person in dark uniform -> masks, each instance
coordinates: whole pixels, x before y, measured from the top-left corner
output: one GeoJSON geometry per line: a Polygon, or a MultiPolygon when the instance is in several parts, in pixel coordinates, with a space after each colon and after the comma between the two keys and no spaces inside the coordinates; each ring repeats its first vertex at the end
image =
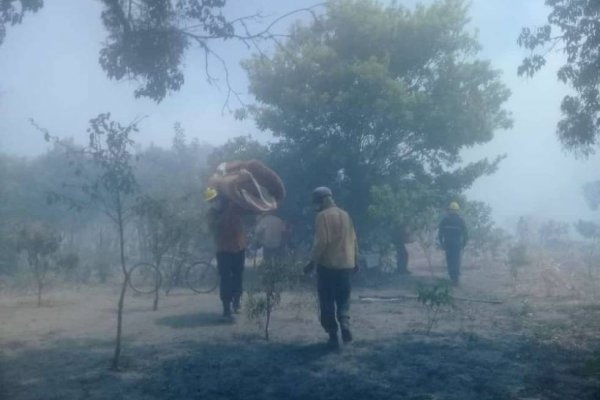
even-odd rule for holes
{"type": "Polygon", "coordinates": [[[460,272],[462,253],[468,239],[468,234],[465,222],[459,214],[460,210],[460,205],[456,202],[452,202],[447,209],[448,213],[442,220],[439,226],[438,237],[440,243],[446,254],[447,267],[449,275],[453,285],[456,286],[459,284],[460,272]]]}

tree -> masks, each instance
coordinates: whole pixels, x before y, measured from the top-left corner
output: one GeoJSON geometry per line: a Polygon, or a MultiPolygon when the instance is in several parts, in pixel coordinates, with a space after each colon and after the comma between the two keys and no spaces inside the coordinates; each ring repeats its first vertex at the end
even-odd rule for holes
{"type": "Polygon", "coordinates": [[[547,25],[533,29],[524,27],[518,39],[518,44],[532,53],[523,60],[518,70],[519,75],[532,76],[546,64],[546,55],[558,47],[568,56],[566,62],[557,72],[558,79],[572,88],[575,93],[566,95],[562,100],[561,109],[564,118],[558,123],[557,132],[560,140],[566,149],[584,155],[592,154],[600,136],[600,75],[597,68],[600,63],[600,36],[597,32],[600,28],[600,3],[596,0],[546,0],[545,4],[551,8],[547,25]]]}
{"type": "Polygon", "coordinates": [[[598,266],[600,259],[600,254],[598,253],[598,249],[600,242],[600,225],[594,222],[590,221],[579,220],[574,225],[577,231],[587,242],[584,247],[584,254],[583,259],[587,267],[589,279],[593,280],[593,269],[598,266]]]}
{"type": "Polygon", "coordinates": [[[593,210],[597,210],[600,205],[600,181],[594,181],[584,185],[583,190],[584,196],[587,203],[589,207],[593,210]]]}
{"type": "MultiPolygon", "coordinates": [[[[74,207],[81,208],[88,206],[98,207],[116,227],[119,241],[119,259],[123,275],[123,279],[118,303],[116,345],[111,367],[117,370],[121,351],[122,322],[123,316],[124,302],[129,276],[126,264],[125,249],[125,227],[132,213],[133,198],[138,189],[136,179],[134,174],[132,149],[135,142],[130,138],[131,134],[138,131],[137,121],[125,126],[110,120],[110,113],[103,113],[90,120],[89,135],[89,145],[81,149],[73,148],[68,148],[68,154],[74,157],[73,170],[75,174],[76,181],[68,186],[77,187],[87,198],[87,203],[81,203],[79,199],[74,199],[59,192],[55,192],[50,195],[52,200],[65,202],[74,207]],[[87,156],[82,162],[81,154],[87,156]]],[[[45,136],[47,140],[53,140],[56,144],[58,139],[51,136],[46,131],[45,136]]]]}
{"type": "Polygon", "coordinates": [[[427,286],[421,284],[417,289],[417,301],[425,307],[427,315],[426,335],[429,335],[434,326],[437,324],[439,317],[439,313],[445,309],[451,309],[455,308],[454,301],[452,294],[452,289],[447,283],[439,283],[427,286]]]}
{"type": "Polygon", "coordinates": [[[550,220],[541,225],[539,229],[539,234],[540,240],[542,245],[547,247],[561,245],[559,244],[563,243],[568,236],[570,227],[568,223],[559,221],[550,220]]]}
{"type": "Polygon", "coordinates": [[[258,280],[254,288],[249,292],[245,307],[249,319],[257,321],[259,325],[264,329],[265,340],[270,340],[269,331],[272,313],[280,303],[282,294],[285,289],[291,287],[300,275],[300,271],[299,266],[291,259],[283,259],[275,261],[269,262],[264,261],[257,269],[258,280]]]}
{"type": "MultiPolygon", "coordinates": [[[[30,224],[40,224],[50,226],[54,229],[63,233],[66,247],[70,245],[73,237],[71,233],[73,229],[80,228],[95,216],[93,212],[86,213],[84,218],[76,218],[67,210],[48,207],[47,200],[47,192],[61,185],[68,174],[68,162],[65,158],[65,149],[56,144],[44,154],[31,159],[21,158],[0,153],[0,274],[5,273],[9,275],[17,271],[17,249],[16,244],[20,226],[30,224]]],[[[65,187],[63,191],[70,190],[65,187]]]]}
{"type": "Polygon", "coordinates": [[[526,245],[520,243],[512,246],[508,249],[507,260],[506,262],[509,268],[513,284],[513,288],[515,288],[518,282],[519,274],[520,269],[525,266],[530,264],[531,260],[526,245]]]}
{"type": "Polygon", "coordinates": [[[0,224],[0,275],[8,275],[12,273],[16,270],[18,253],[17,240],[13,231],[12,227],[9,227],[4,224],[0,224]]]}
{"type": "MultiPolygon", "coordinates": [[[[147,195],[140,197],[135,207],[135,211],[138,217],[138,231],[143,239],[143,249],[149,251],[151,255],[153,264],[160,270],[167,271],[166,294],[168,294],[173,284],[177,284],[181,273],[182,263],[163,259],[166,254],[176,248],[179,243],[184,240],[190,222],[183,216],[177,213],[176,209],[180,202],[173,202],[173,208],[169,207],[169,202],[165,199],[156,199],[147,195]]],[[[156,289],[153,306],[153,310],[157,311],[160,290],[156,289]]]]}
{"type": "Polygon", "coordinates": [[[511,238],[511,236],[508,232],[503,229],[499,227],[494,227],[492,230],[486,247],[489,255],[490,255],[492,260],[497,261],[500,259],[504,250],[507,246],[511,238]]]}
{"type": "MultiPolygon", "coordinates": [[[[271,164],[288,183],[288,198],[301,200],[308,205],[310,189],[324,184],[331,186],[337,199],[352,215],[361,238],[369,235],[368,210],[372,187],[387,184],[396,192],[406,180],[428,187],[437,187],[443,193],[461,192],[480,176],[494,171],[499,160],[483,160],[461,167],[460,149],[492,140],[495,129],[507,128],[512,124],[509,115],[502,107],[510,92],[499,80],[499,72],[491,68],[489,62],[476,59],[479,46],[475,37],[464,29],[468,21],[466,5],[460,0],[437,1],[430,7],[418,6],[413,12],[397,5],[385,7],[374,1],[341,0],[329,2],[324,17],[305,26],[298,24],[291,30],[289,38],[277,48],[271,58],[260,53],[244,63],[250,82],[250,90],[259,103],[250,109],[260,129],[272,132],[280,141],[272,145],[271,164]]],[[[307,208],[289,203],[283,206],[290,219],[307,219],[307,208]]]]}
{"type": "MultiPolygon", "coordinates": [[[[65,151],[65,146],[71,146],[70,142],[66,141],[60,144],[56,144],[45,153],[32,159],[20,158],[8,156],[1,156],[0,165],[0,181],[4,183],[0,187],[0,220],[8,225],[25,222],[42,222],[54,226],[61,230],[68,224],[76,222],[70,213],[66,210],[51,209],[47,207],[47,193],[63,183],[68,175],[69,163],[65,151]]],[[[63,187],[62,191],[69,191],[69,187],[63,187]]]]}
{"type": "Polygon", "coordinates": [[[250,136],[240,136],[228,140],[226,143],[219,147],[215,148],[208,158],[209,171],[213,171],[220,163],[235,160],[249,160],[256,159],[265,162],[269,156],[269,146],[262,144],[250,136]]]}
{"type": "Polygon", "coordinates": [[[433,267],[432,260],[439,220],[439,209],[442,197],[433,189],[407,181],[396,191],[389,185],[375,186],[371,188],[371,198],[369,208],[369,215],[376,228],[374,239],[375,243],[390,243],[395,247],[398,272],[403,272],[402,258],[405,244],[414,237],[425,254],[430,271],[433,275],[433,267]]]}
{"type": "Polygon", "coordinates": [[[24,17],[28,13],[34,13],[43,7],[43,0],[0,0],[0,45],[2,44],[6,34],[6,26],[11,25],[13,26],[21,23],[24,17]]]}
{"type": "Polygon", "coordinates": [[[496,242],[499,238],[493,236],[494,232],[494,223],[492,219],[492,210],[490,206],[483,202],[477,201],[465,201],[462,205],[462,211],[469,233],[469,241],[467,245],[467,250],[477,257],[481,257],[491,252],[493,247],[498,244],[496,242]]]}
{"type": "Polygon", "coordinates": [[[58,263],[52,257],[58,252],[62,238],[60,234],[38,224],[28,226],[20,231],[17,244],[17,248],[21,251],[26,253],[28,265],[31,269],[35,279],[37,288],[37,306],[41,308],[42,302],[42,293],[47,281],[49,273],[57,267],[58,263]]]}
{"type": "Polygon", "coordinates": [[[434,276],[433,263],[433,259],[434,251],[438,242],[438,230],[441,217],[439,208],[430,207],[427,211],[419,215],[417,220],[416,237],[417,241],[425,256],[427,261],[429,270],[431,275],[434,276]]]}

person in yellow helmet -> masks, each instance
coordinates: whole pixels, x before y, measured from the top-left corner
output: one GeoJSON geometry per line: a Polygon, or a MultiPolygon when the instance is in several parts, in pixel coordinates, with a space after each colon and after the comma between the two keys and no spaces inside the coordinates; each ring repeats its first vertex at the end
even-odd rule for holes
{"type": "Polygon", "coordinates": [[[223,307],[223,317],[232,320],[232,311],[238,313],[240,309],[240,301],[243,289],[243,274],[245,259],[246,240],[243,224],[243,210],[234,203],[218,193],[215,188],[209,187],[204,191],[204,198],[210,205],[208,216],[209,227],[213,237],[216,249],[217,266],[220,277],[220,296],[223,307]]]}
{"type": "Polygon", "coordinates": [[[449,275],[453,285],[456,286],[459,284],[460,272],[462,253],[468,239],[468,234],[465,222],[459,214],[460,210],[460,205],[456,202],[451,202],[447,209],[447,214],[442,220],[439,226],[438,237],[440,243],[446,254],[447,267],[449,275]]]}

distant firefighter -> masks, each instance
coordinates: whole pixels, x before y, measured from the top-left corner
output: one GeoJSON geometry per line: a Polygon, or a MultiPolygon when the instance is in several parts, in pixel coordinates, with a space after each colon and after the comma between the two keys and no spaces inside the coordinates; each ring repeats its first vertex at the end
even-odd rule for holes
{"type": "Polygon", "coordinates": [[[461,261],[463,251],[468,239],[468,234],[465,222],[459,214],[460,210],[460,205],[456,202],[452,202],[448,207],[447,214],[440,223],[438,234],[439,241],[446,254],[447,267],[449,275],[453,285],[456,286],[459,284],[461,261]]]}

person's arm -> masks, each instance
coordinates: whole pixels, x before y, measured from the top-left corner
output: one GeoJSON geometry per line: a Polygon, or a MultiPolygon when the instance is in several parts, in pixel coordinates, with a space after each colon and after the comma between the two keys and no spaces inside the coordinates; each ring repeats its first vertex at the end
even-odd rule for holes
{"type": "Polygon", "coordinates": [[[462,224],[463,236],[463,247],[465,247],[468,241],[468,229],[467,229],[465,221],[461,219],[462,224]]]}
{"type": "Polygon", "coordinates": [[[327,245],[328,241],[327,227],[325,219],[323,215],[319,214],[316,219],[315,228],[315,233],[312,251],[311,252],[310,261],[316,265],[319,261],[327,245]]]}
{"type": "Polygon", "coordinates": [[[218,214],[216,210],[212,209],[209,209],[207,213],[207,223],[210,235],[216,235],[218,224],[218,214]]]}

